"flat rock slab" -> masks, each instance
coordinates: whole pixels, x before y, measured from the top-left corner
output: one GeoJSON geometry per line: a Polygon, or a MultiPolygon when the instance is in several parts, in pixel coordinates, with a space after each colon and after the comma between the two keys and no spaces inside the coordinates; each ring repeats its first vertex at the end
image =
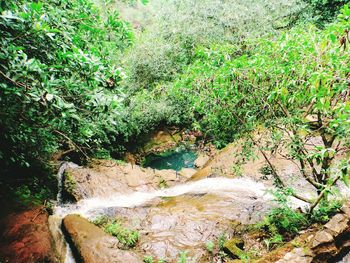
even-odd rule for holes
{"type": "Polygon", "coordinates": [[[133,262],[143,262],[133,251],[122,250],[118,248],[118,240],[115,238],[109,235],[86,219],[78,215],[67,215],[63,220],[62,225],[62,229],[67,236],[71,243],[73,252],[78,262],[91,263],[103,263],[110,262],[108,263],[133,262]]]}

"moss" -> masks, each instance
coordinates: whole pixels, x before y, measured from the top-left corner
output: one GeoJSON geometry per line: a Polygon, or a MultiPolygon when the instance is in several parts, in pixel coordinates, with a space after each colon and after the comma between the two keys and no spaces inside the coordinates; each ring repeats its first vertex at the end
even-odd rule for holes
{"type": "Polygon", "coordinates": [[[77,184],[75,179],[73,175],[70,171],[66,170],[64,173],[63,177],[64,181],[64,185],[63,198],[67,200],[74,201],[78,201],[76,195],[77,184]]]}
{"type": "Polygon", "coordinates": [[[71,175],[73,174],[67,171],[65,171],[64,176],[64,184],[66,191],[70,192],[70,193],[74,192],[74,191],[76,188],[76,182],[73,175],[71,175]]]}
{"type": "Polygon", "coordinates": [[[224,244],[223,249],[224,247],[224,252],[228,254],[230,257],[235,258],[240,258],[245,255],[245,253],[243,249],[243,246],[244,244],[242,240],[238,238],[234,238],[227,240],[224,244]]]}

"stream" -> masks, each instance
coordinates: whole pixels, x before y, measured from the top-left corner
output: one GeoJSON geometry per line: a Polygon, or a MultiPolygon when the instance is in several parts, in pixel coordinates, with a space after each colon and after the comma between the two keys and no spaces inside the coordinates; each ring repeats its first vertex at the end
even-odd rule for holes
{"type": "MultiPolygon", "coordinates": [[[[244,222],[258,221],[265,212],[268,207],[267,203],[272,200],[272,196],[266,192],[267,188],[262,184],[246,178],[236,178],[232,179],[221,177],[207,178],[196,181],[192,181],[176,185],[168,188],[143,191],[134,191],[130,193],[109,192],[109,196],[95,196],[83,199],[75,203],[62,203],[62,176],[65,169],[70,168],[75,169],[79,167],[72,163],[64,163],[60,169],[58,175],[60,190],[57,197],[58,203],[54,210],[54,215],[62,218],[69,214],[78,214],[89,219],[93,219],[100,215],[117,216],[122,216],[133,221],[138,221],[138,225],[131,227],[139,229],[141,233],[147,233],[147,236],[141,238],[140,245],[143,249],[156,256],[175,259],[179,251],[192,249],[194,255],[203,248],[203,244],[211,237],[216,237],[222,232],[227,231],[231,221],[236,220],[244,222]]],[[[75,262],[68,244],[65,263],[71,263],[75,262]]]]}
{"type": "MultiPolygon", "coordinates": [[[[210,177],[194,181],[188,180],[163,189],[142,186],[136,187],[129,187],[122,182],[124,177],[128,178],[131,174],[137,174],[141,177],[146,177],[155,172],[153,168],[140,168],[130,167],[127,173],[119,167],[106,167],[97,174],[92,173],[89,169],[80,167],[72,163],[63,163],[58,172],[58,178],[59,192],[57,196],[58,201],[54,211],[54,216],[61,219],[70,214],[78,214],[90,220],[102,215],[121,219],[128,228],[140,231],[139,249],[148,255],[152,255],[158,258],[165,258],[173,262],[177,258],[180,251],[189,251],[190,262],[196,262],[203,253],[203,244],[209,240],[215,240],[223,233],[230,233],[232,222],[240,222],[244,224],[249,224],[257,222],[274,206],[273,197],[270,193],[271,188],[250,178],[240,177],[235,178],[215,177],[210,177]],[[64,203],[62,199],[63,176],[65,169],[74,169],[82,173],[86,172],[89,179],[84,187],[97,188],[93,181],[98,179],[97,187],[103,187],[105,191],[96,191],[75,203],[64,203]],[[117,170],[119,178],[109,181],[109,176],[115,176],[117,170]],[[101,185],[100,180],[108,183],[101,185]]],[[[65,263],[75,263],[72,252],[68,244],[66,243],[65,263]]],[[[304,202],[292,199],[292,206],[296,208],[305,206],[304,202]]],[[[159,170],[160,175],[164,170],[159,170]]]]}

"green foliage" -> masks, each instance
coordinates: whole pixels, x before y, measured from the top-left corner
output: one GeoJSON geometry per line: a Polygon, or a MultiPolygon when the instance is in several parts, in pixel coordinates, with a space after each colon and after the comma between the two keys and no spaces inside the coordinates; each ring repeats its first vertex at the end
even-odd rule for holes
{"type": "Polygon", "coordinates": [[[50,201],[53,197],[52,190],[45,185],[38,177],[33,177],[30,182],[20,185],[14,187],[10,186],[10,190],[14,195],[13,200],[21,206],[34,206],[41,205],[46,200],[46,207],[48,211],[51,211],[52,209],[50,201]]]}
{"type": "Polygon", "coordinates": [[[70,172],[66,171],[65,171],[63,176],[64,180],[64,186],[65,190],[69,193],[73,193],[76,189],[77,184],[75,179],[73,175],[70,172]]]}
{"type": "Polygon", "coordinates": [[[293,209],[288,205],[288,199],[292,192],[293,191],[290,189],[274,191],[275,200],[278,204],[278,207],[273,208],[265,217],[262,222],[257,223],[255,227],[262,230],[266,231],[268,233],[269,237],[264,240],[266,245],[269,250],[283,243],[287,238],[287,240],[296,235],[302,229],[308,226],[310,222],[308,219],[307,215],[293,209]]]}
{"type": "Polygon", "coordinates": [[[106,232],[114,236],[124,245],[129,248],[131,248],[135,246],[136,245],[139,238],[139,232],[128,229],[122,226],[120,222],[115,221],[111,223],[108,223],[104,228],[105,232],[106,232]]]}
{"type": "Polygon", "coordinates": [[[179,263],[186,263],[187,261],[187,253],[189,252],[185,251],[182,251],[179,253],[179,257],[177,261],[179,263]]]}
{"type": "Polygon", "coordinates": [[[342,205],[340,201],[336,200],[329,200],[331,201],[322,200],[316,209],[309,215],[297,210],[293,209],[288,205],[289,199],[292,193],[290,188],[286,190],[274,192],[275,200],[278,204],[278,207],[272,209],[264,219],[264,220],[256,225],[257,228],[266,231],[270,237],[264,240],[264,241],[268,249],[271,249],[294,237],[301,230],[307,227],[313,223],[319,223],[324,224],[337,212],[338,212],[342,205]]]}
{"type": "Polygon", "coordinates": [[[103,227],[107,225],[109,223],[110,219],[108,216],[103,215],[101,216],[100,216],[96,218],[92,221],[92,223],[99,227],[103,227]]]}
{"type": "Polygon", "coordinates": [[[302,228],[308,224],[308,221],[305,215],[288,207],[281,207],[273,209],[268,215],[267,218],[267,224],[272,232],[275,230],[272,228],[276,227],[277,232],[281,234],[297,234],[302,228]]]}
{"type": "Polygon", "coordinates": [[[288,18],[292,14],[299,11],[302,7],[299,1],[276,0],[272,1],[261,0],[237,1],[218,1],[204,0],[200,1],[182,0],[154,0],[144,7],[138,7],[130,20],[137,16],[136,25],[142,29],[135,39],[135,45],[127,54],[126,61],[128,76],[127,86],[135,90],[146,88],[151,89],[158,85],[174,79],[178,73],[182,71],[183,67],[193,62],[196,47],[200,45],[209,45],[214,42],[236,42],[247,36],[260,36],[270,32],[274,32],[274,22],[282,17],[288,18]],[[142,11],[143,17],[137,13],[142,11]]]}
{"type": "Polygon", "coordinates": [[[145,263],[154,263],[154,260],[152,256],[144,256],[143,261],[145,263]]]}
{"type": "Polygon", "coordinates": [[[323,26],[325,23],[332,22],[341,8],[341,7],[350,2],[347,0],[303,0],[311,7],[313,19],[318,25],[323,26]]]}
{"type": "Polygon", "coordinates": [[[319,205],[317,209],[313,212],[310,218],[312,222],[321,223],[325,223],[329,221],[331,217],[337,213],[340,209],[342,206],[342,202],[341,202],[337,200],[322,200],[319,205]]]}
{"type": "Polygon", "coordinates": [[[113,136],[118,133],[117,129],[118,115],[122,108],[123,95],[118,87],[120,80],[124,77],[122,68],[110,64],[109,59],[115,50],[122,50],[130,45],[132,38],[128,25],[120,20],[117,13],[111,13],[103,20],[98,12],[88,0],[62,1],[52,0],[42,2],[31,2],[15,1],[1,6],[0,27],[0,45],[3,47],[0,52],[0,88],[1,96],[0,105],[2,109],[0,120],[0,160],[8,167],[14,164],[28,167],[35,162],[46,162],[50,155],[59,148],[76,151],[83,155],[93,151],[114,140],[113,136]]]}
{"type": "Polygon", "coordinates": [[[205,243],[205,246],[208,252],[212,254],[213,254],[215,246],[214,242],[213,241],[209,241],[205,243]]]}
{"type": "Polygon", "coordinates": [[[226,234],[224,233],[220,234],[220,235],[218,239],[218,244],[219,250],[223,250],[224,249],[224,245],[227,240],[226,234]]]}
{"type": "Polygon", "coordinates": [[[130,248],[135,247],[139,239],[139,232],[134,230],[131,230],[127,228],[123,227],[122,223],[118,220],[115,220],[107,216],[102,215],[96,218],[91,222],[100,228],[104,229],[105,232],[114,236],[118,239],[120,243],[124,245],[126,248],[130,248]]]}
{"type": "Polygon", "coordinates": [[[168,89],[168,95],[171,100],[178,101],[180,105],[188,105],[189,118],[194,118],[198,128],[204,133],[207,138],[213,139],[216,146],[221,147],[240,137],[248,137],[258,127],[263,127],[270,146],[260,146],[264,150],[274,152],[280,150],[288,150],[287,157],[300,164],[302,174],[319,192],[325,187],[330,188],[340,177],[346,180],[349,163],[345,159],[342,165],[334,166],[333,160],[342,152],[335,142],[336,140],[345,145],[350,145],[350,126],[348,120],[350,116],[350,106],[348,100],[348,79],[349,49],[345,48],[349,44],[344,32],[349,26],[349,8],[345,5],[337,22],[321,30],[312,25],[300,25],[274,38],[262,38],[254,40],[247,40],[239,45],[221,44],[197,49],[194,61],[168,89]],[[319,137],[323,138],[321,144],[306,148],[307,138],[319,137]],[[343,45],[339,47],[338,38],[343,39],[343,45]],[[316,169],[316,165],[322,165],[321,170],[316,169]]]}

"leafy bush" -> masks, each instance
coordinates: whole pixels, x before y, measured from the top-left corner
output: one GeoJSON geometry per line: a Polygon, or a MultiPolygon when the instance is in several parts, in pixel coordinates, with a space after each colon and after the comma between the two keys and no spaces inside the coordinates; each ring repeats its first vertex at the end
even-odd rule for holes
{"type": "Polygon", "coordinates": [[[188,252],[186,251],[182,251],[179,253],[179,257],[177,261],[179,263],[186,263],[187,261],[187,256],[188,252]]]}
{"type": "Polygon", "coordinates": [[[283,17],[287,18],[300,11],[302,7],[299,1],[292,1],[280,0],[276,1],[256,0],[243,1],[239,0],[231,1],[217,1],[205,0],[201,1],[181,0],[153,0],[148,5],[138,8],[143,15],[132,14],[140,19],[134,22],[142,28],[141,32],[136,36],[134,47],[127,53],[126,60],[127,70],[129,77],[127,86],[137,90],[144,88],[152,89],[158,84],[173,80],[177,73],[181,72],[183,67],[191,63],[195,55],[195,48],[200,45],[206,46],[213,43],[236,42],[246,37],[254,37],[263,35],[269,32],[274,32],[275,21],[283,17]]]}
{"type": "Polygon", "coordinates": [[[284,234],[296,234],[304,227],[308,224],[308,221],[305,214],[303,214],[288,207],[279,207],[281,208],[276,208],[274,209],[268,214],[267,219],[268,225],[272,231],[270,232],[273,232],[275,227],[278,233],[283,235],[284,234]]]}
{"type": "Polygon", "coordinates": [[[318,25],[322,26],[326,23],[332,22],[341,8],[341,7],[350,2],[347,0],[305,0],[303,1],[310,5],[312,13],[313,18],[312,18],[318,25]]]}
{"type": "Polygon", "coordinates": [[[139,238],[139,233],[138,231],[134,231],[123,227],[119,222],[114,221],[114,222],[107,224],[104,228],[105,232],[106,232],[114,236],[124,245],[128,247],[134,247],[136,244],[139,238]]]}
{"type": "Polygon", "coordinates": [[[133,247],[137,244],[139,237],[139,232],[123,227],[122,223],[118,220],[113,219],[107,216],[102,216],[95,218],[92,222],[92,223],[101,228],[107,233],[112,235],[116,237],[119,241],[122,244],[128,248],[132,248],[133,247]]]}
{"type": "Polygon", "coordinates": [[[115,49],[123,50],[130,45],[132,38],[128,25],[120,20],[117,13],[111,13],[103,20],[89,0],[28,2],[17,0],[1,3],[0,30],[0,45],[3,47],[0,52],[0,88],[1,96],[0,105],[2,109],[0,121],[0,159],[7,167],[14,163],[27,167],[37,161],[46,162],[50,154],[59,148],[76,151],[85,156],[111,140],[111,133],[117,133],[118,114],[122,109],[122,95],[117,85],[123,77],[123,70],[110,64],[108,60],[115,49]]]}
{"type": "Polygon", "coordinates": [[[342,202],[341,202],[337,200],[326,200],[328,201],[322,200],[319,205],[317,209],[312,213],[311,218],[312,221],[318,223],[325,223],[329,221],[331,217],[337,213],[339,211],[342,206],[342,202]]]}
{"type": "Polygon", "coordinates": [[[154,263],[154,260],[152,256],[144,256],[143,261],[145,263],[154,263]]]}
{"type": "MultiPolygon", "coordinates": [[[[305,113],[304,109],[314,100],[320,101],[327,93],[315,88],[316,82],[324,77],[322,89],[328,89],[336,76],[341,80],[334,84],[338,87],[333,91],[339,94],[346,91],[346,83],[342,80],[346,75],[346,65],[349,51],[340,49],[336,39],[341,36],[349,24],[347,20],[332,25],[321,31],[312,26],[299,26],[283,34],[276,39],[262,38],[252,41],[248,41],[243,45],[215,45],[210,48],[203,47],[196,50],[196,59],[174,83],[170,85],[168,94],[172,100],[177,101],[191,109],[193,114],[204,133],[214,138],[217,145],[222,146],[231,141],[238,135],[254,129],[258,123],[265,122],[264,124],[276,125],[271,119],[282,117],[282,113],[278,108],[276,99],[285,101],[286,106],[291,115],[304,125],[306,120],[301,118],[305,113]],[[319,60],[315,61],[314,56],[319,54],[319,60]],[[320,68],[320,60],[324,66],[320,68]],[[322,51],[318,50],[322,47],[322,51]]],[[[312,104],[320,108],[322,104],[312,104]]]]}
{"type": "Polygon", "coordinates": [[[205,244],[205,246],[207,250],[210,254],[213,254],[214,252],[215,245],[213,241],[207,241],[205,244]]]}
{"type": "MultiPolygon", "coordinates": [[[[20,206],[20,207],[25,206],[25,207],[30,206],[36,206],[42,204],[45,200],[46,207],[49,212],[50,208],[50,200],[54,198],[52,190],[38,177],[33,177],[29,182],[23,183],[20,185],[16,185],[8,186],[10,189],[10,194],[14,195],[9,197],[10,201],[8,201],[20,206]]],[[[9,191],[9,189],[3,189],[3,191],[9,191]]]]}
{"type": "Polygon", "coordinates": [[[110,221],[110,218],[107,216],[101,215],[103,216],[100,216],[96,218],[92,221],[92,223],[99,227],[103,227],[107,225],[110,221]]]}

